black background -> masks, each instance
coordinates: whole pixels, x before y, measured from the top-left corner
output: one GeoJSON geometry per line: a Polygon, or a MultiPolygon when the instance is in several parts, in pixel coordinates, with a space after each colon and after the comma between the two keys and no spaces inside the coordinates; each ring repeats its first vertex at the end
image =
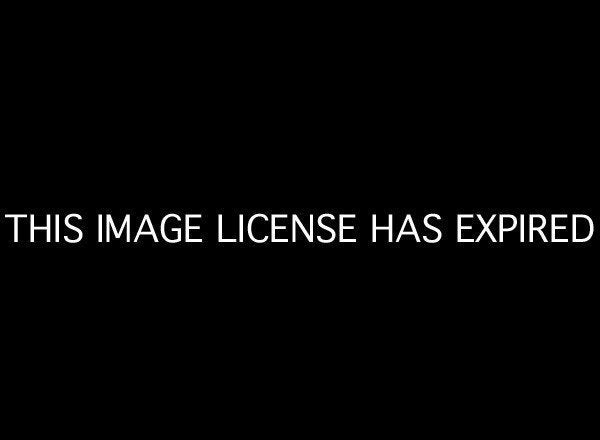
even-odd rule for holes
{"type": "Polygon", "coordinates": [[[481,421],[488,430],[511,429],[515,422],[532,421],[531,427],[573,428],[573,413],[582,421],[588,412],[585,398],[593,392],[593,342],[597,335],[594,275],[597,241],[586,245],[518,246],[461,246],[455,243],[453,219],[457,213],[585,213],[597,219],[593,154],[597,94],[591,30],[580,17],[549,20],[539,15],[451,11],[310,14],[237,10],[218,15],[211,11],[153,15],[120,13],[100,20],[99,12],[63,22],[29,12],[7,34],[3,63],[3,109],[2,212],[42,213],[151,212],[201,213],[209,218],[219,212],[355,212],[361,214],[361,244],[318,247],[271,246],[259,248],[178,247],[14,246],[3,240],[3,324],[11,413],[22,416],[37,408],[53,426],[82,420],[88,426],[108,427],[114,421],[133,420],[135,426],[174,430],[187,421],[203,426],[207,419],[226,429],[273,428],[281,422],[288,433],[328,420],[331,430],[401,428],[407,419],[427,430],[473,428],[481,421]],[[438,246],[371,247],[365,221],[373,213],[440,213],[447,222],[444,241],[438,246]]]}

